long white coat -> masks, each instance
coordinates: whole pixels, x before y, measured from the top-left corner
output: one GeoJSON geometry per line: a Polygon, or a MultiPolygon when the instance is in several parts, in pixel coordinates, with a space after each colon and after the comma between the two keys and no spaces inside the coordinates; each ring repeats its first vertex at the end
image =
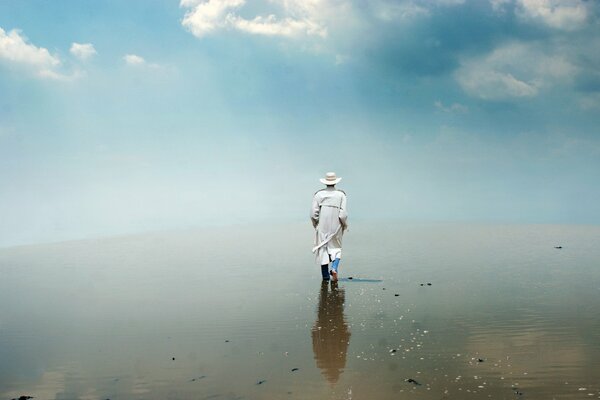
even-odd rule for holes
{"type": "Polygon", "coordinates": [[[327,188],[316,192],[313,198],[310,218],[316,230],[314,253],[316,253],[316,262],[320,265],[325,265],[337,258],[341,258],[342,242],[342,236],[347,227],[346,195],[343,191],[336,189],[332,186],[327,186],[327,188]]]}

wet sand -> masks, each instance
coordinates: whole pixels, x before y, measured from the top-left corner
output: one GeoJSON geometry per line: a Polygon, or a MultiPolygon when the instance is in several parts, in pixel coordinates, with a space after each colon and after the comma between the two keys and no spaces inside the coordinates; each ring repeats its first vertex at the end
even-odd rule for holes
{"type": "Polygon", "coordinates": [[[323,283],[310,253],[312,234],[309,226],[243,227],[132,236],[0,249],[0,400],[26,395],[41,399],[378,399],[412,397],[426,399],[496,398],[567,399],[600,398],[600,227],[589,226],[515,225],[392,225],[354,224],[346,237],[339,283],[323,283]]]}

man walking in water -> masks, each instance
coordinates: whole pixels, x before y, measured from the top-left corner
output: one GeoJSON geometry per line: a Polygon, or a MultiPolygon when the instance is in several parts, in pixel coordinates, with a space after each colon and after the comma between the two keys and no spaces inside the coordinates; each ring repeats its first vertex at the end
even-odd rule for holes
{"type": "Polygon", "coordinates": [[[335,185],[342,179],[337,177],[334,172],[327,172],[326,177],[319,180],[327,187],[316,192],[313,198],[310,218],[316,231],[314,253],[316,253],[316,261],[321,267],[323,280],[329,280],[330,273],[335,282],[338,276],[338,269],[341,256],[342,244],[342,236],[347,227],[346,194],[341,190],[335,188],[335,185]]]}

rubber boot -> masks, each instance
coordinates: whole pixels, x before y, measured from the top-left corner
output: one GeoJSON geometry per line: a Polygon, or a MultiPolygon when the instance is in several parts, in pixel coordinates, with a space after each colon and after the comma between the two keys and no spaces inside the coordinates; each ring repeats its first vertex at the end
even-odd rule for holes
{"type": "Polygon", "coordinates": [[[323,280],[327,280],[328,281],[330,279],[329,274],[329,268],[328,264],[324,264],[326,265],[321,265],[322,276],[323,280]]]}

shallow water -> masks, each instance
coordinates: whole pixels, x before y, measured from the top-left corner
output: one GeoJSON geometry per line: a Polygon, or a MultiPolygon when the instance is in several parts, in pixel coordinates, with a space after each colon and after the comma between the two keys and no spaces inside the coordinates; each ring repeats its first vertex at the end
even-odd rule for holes
{"type": "Polygon", "coordinates": [[[0,400],[29,395],[41,399],[378,399],[414,397],[425,399],[571,399],[600,398],[600,227],[536,225],[373,225],[356,223],[345,237],[340,283],[323,285],[310,253],[312,234],[309,226],[243,227],[134,236],[0,249],[0,400]]]}

